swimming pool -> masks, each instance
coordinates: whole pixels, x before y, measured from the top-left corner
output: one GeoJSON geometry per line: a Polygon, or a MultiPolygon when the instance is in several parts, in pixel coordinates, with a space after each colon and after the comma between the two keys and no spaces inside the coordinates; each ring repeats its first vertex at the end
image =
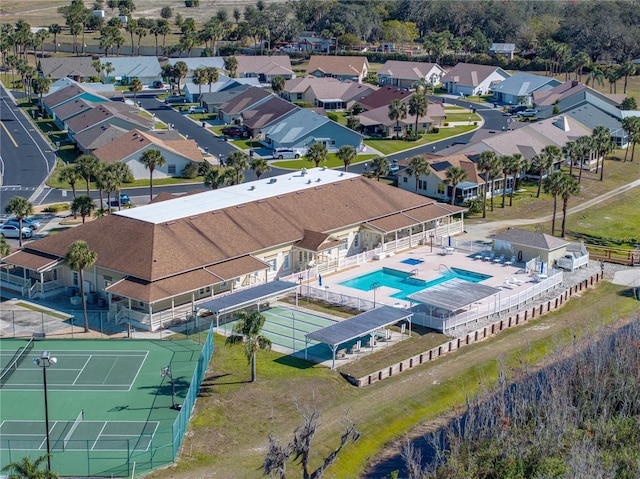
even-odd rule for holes
{"type": "Polygon", "coordinates": [[[491,275],[487,275],[457,268],[451,268],[444,274],[441,277],[428,281],[416,278],[409,273],[388,268],[383,268],[364,275],[356,277],[340,283],[341,285],[364,291],[370,291],[375,288],[383,286],[399,290],[399,293],[394,293],[391,297],[399,299],[407,299],[407,296],[414,293],[445,282],[455,278],[462,279],[474,283],[478,283],[492,277],[491,275]]]}

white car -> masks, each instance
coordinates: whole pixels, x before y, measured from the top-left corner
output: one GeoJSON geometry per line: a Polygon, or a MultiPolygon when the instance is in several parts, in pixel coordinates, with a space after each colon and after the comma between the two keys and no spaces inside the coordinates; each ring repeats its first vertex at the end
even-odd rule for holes
{"type": "Polygon", "coordinates": [[[188,110],[188,113],[192,114],[196,114],[200,113],[200,114],[208,112],[207,111],[207,109],[203,107],[194,106],[190,106],[188,110]]]}
{"type": "MultiPolygon", "coordinates": [[[[38,220],[26,218],[23,218],[22,222],[22,226],[24,227],[28,227],[33,230],[38,229],[41,225],[41,224],[38,220]]],[[[19,221],[16,217],[12,217],[7,220],[5,224],[13,225],[15,226],[19,226],[19,221]]]]}
{"type": "MultiPolygon", "coordinates": [[[[0,228],[0,235],[6,238],[13,238],[18,239],[20,235],[19,236],[19,231],[20,231],[19,227],[14,225],[4,223],[0,228]]],[[[22,230],[22,239],[32,238],[32,229],[23,225],[22,230]]]]}
{"type": "Polygon", "coordinates": [[[279,148],[274,150],[273,155],[273,159],[297,159],[301,157],[300,153],[296,150],[292,148],[279,148]]]}

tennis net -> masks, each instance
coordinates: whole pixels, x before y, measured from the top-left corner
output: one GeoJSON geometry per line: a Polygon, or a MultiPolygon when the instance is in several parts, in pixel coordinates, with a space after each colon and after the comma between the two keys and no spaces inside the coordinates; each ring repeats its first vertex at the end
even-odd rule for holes
{"type": "Polygon", "coordinates": [[[81,410],[78,416],[70,428],[68,433],[65,436],[63,442],[63,450],[66,450],[69,441],[72,435],[80,423],[84,418],[84,412],[85,411],[81,410]]]}
{"type": "Polygon", "coordinates": [[[25,356],[33,349],[34,345],[34,340],[32,337],[27,344],[16,352],[9,363],[2,371],[0,374],[0,388],[4,385],[12,374],[16,371],[21,362],[23,361],[25,356]]]}

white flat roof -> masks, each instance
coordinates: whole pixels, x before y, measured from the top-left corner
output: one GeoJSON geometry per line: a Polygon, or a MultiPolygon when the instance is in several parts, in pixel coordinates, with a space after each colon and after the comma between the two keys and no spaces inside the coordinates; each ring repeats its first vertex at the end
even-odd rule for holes
{"type": "Polygon", "coordinates": [[[322,184],[326,184],[358,177],[358,174],[346,172],[321,167],[303,170],[205,192],[199,194],[189,195],[116,212],[114,214],[155,224],[163,223],[239,205],[246,203],[315,187],[322,184]]]}

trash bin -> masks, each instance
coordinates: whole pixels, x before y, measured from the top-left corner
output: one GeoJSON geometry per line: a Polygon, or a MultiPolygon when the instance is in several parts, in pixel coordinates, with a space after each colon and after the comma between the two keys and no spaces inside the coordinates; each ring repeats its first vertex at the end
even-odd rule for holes
{"type": "Polygon", "coordinates": [[[98,295],[97,292],[92,292],[87,295],[87,303],[90,304],[96,304],[98,299],[98,295]]]}

